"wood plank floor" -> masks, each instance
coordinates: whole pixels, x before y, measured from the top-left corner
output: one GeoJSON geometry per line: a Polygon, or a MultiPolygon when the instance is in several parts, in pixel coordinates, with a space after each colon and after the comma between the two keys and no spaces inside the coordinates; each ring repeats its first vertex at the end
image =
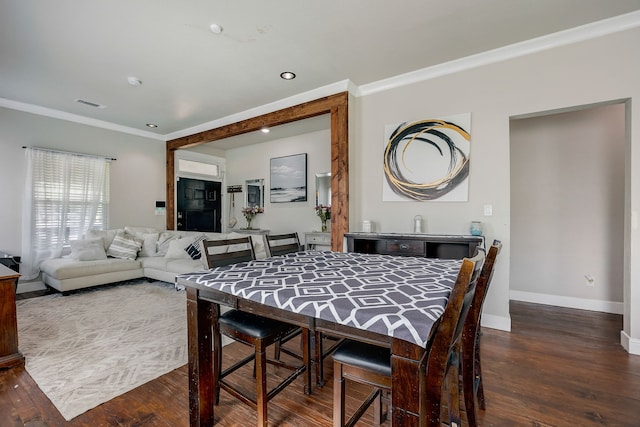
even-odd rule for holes
{"type": "MultiPolygon", "coordinates": [[[[508,333],[485,328],[482,341],[483,363],[487,410],[479,413],[482,426],[640,426],[640,356],[628,355],[619,344],[622,316],[522,303],[511,302],[512,332],[508,333]]],[[[23,368],[0,371],[0,426],[47,426],[188,426],[187,369],[182,367],[66,422],[23,368]]],[[[321,389],[316,389],[312,396],[303,396],[301,380],[297,380],[269,404],[269,417],[271,426],[332,426],[332,381],[321,389]]],[[[221,426],[255,426],[255,413],[223,393],[220,407],[216,407],[216,423],[221,426]]],[[[350,410],[355,405],[353,397],[368,392],[362,387],[348,386],[350,410]]],[[[362,425],[372,425],[369,413],[362,425]]],[[[244,347],[234,343],[233,348],[240,353],[244,347]]],[[[327,379],[333,371],[327,362],[327,379]]]]}

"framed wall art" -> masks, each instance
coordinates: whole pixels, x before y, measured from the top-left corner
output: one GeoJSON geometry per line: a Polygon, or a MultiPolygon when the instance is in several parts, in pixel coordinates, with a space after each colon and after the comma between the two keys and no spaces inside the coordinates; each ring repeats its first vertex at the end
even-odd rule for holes
{"type": "Polygon", "coordinates": [[[270,199],[271,203],[299,202],[307,202],[307,153],[288,156],[273,158],[270,161],[270,199]]]}
{"type": "Polygon", "coordinates": [[[385,126],[385,135],[383,161],[383,201],[468,201],[471,113],[467,113],[447,117],[427,119],[385,126]]]}

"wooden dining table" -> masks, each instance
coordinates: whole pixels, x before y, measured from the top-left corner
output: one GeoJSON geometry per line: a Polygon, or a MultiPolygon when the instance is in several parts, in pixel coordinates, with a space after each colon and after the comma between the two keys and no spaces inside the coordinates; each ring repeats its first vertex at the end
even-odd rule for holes
{"type": "MultiPolygon", "coordinates": [[[[432,326],[443,312],[461,265],[461,260],[450,260],[370,254],[314,251],[305,251],[291,254],[220,267],[209,270],[179,275],[176,280],[177,284],[185,287],[187,295],[189,401],[191,426],[212,426],[214,422],[214,396],[212,352],[212,327],[218,320],[221,305],[289,322],[298,326],[340,337],[344,337],[391,348],[392,385],[391,398],[391,426],[418,426],[421,414],[420,383],[425,372],[419,367],[427,352],[426,345],[432,326]]],[[[305,392],[311,393],[311,372],[305,372],[305,392]]]]}

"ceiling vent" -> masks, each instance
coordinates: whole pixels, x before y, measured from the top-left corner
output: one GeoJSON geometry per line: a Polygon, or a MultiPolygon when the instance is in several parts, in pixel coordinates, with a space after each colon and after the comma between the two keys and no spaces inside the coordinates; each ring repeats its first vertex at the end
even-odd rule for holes
{"type": "Polygon", "coordinates": [[[102,105],[88,101],[80,99],[77,99],[76,102],[89,106],[102,109],[106,108],[106,106],[104,105],[102,105]]]}

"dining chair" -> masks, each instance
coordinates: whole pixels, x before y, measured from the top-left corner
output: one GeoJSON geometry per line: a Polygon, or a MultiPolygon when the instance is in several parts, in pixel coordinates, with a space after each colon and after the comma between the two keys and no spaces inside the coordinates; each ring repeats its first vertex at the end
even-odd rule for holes
{"type": "MultiPolygon", "coordinates": [[[[457,352],[456,344],[462,332],[465,320],[475,292],[476,285],[484,259],[484,250],[480,250],[473,258],[464,258],[443,313],[433,325],[425,349],[427,356],[420,374],[421,392],[419,398],[421,402],[421,418],[426,426],[440,426],[441,403],[443,395],[447,393],[450,419],[457,416],[451,412],[459,409],[459,405],[451,405],[452,401],[458,399],[458,378],[459,362],[456,358],[457,352]]],[[[333,409],[334,427],[353,426],[366,411],[370,405],[374,403],[374,421],[378,426],[384,419],[382,412],[382,399],[391,392],[391,352],[389,348],[347,339],[333,352],[334,368],[334,390],[333,409]],[[373,386],[373,390],[345,424],[345,379],[373,386]]]]}
{"type": "MultiPolygon", "coordinates": [[[[325,334],[320,332],[316,332],[314,338],[315,349],[313,362],[315,366],[316,385],[323,386],[324,382],[324,361],[333,351],[342,340],[325,334]],[[330,341],[329,346],[325,347],[324,341],[330,341]]],[[[301,249],[299,238],[297,232],[274,235],[266,235],[267,245],[271,256],[277,256],[300,251],[301,249]]],[[[290,340],[298,334],[294,335],[286,338],[280,343],[275,344],[275,352],[274,359],[279,360],[281,352],[288,354],[301,360],[299,352],[293,351],[281,345],[290,340]]]]}
{"type": "Polygon", "coordinates": [[[301,249],[299,238],[297,232],[289,233],[274,235],[266,235],[266,240],[269,250],[270,256],[277,256],[300,251],[301,249]]]}
{"type": "MultiPolygon", "coordinates": [[[[300,375],[310,369],[309,353],[304,351],[302,364],[295,365],[267,358],[266,348],[295,333],[302,333],[302,342],[308,344],[309,330],[277,320],[234,309],[219,315],[217,324],[213,324],[213,359],[214,369],[213,378],[215,389],[215,405],[219,404],[220,389],[225,391],[257,411],[257,426],[266,427],[268,418],[267,411],[268,402],[296,379],[300,375]],[[253,353],[222,371],[222,334],[254,349],[253,353]],[[255,397],[246,393],[230,381],[225,380],[226,377],[253,360],[254,364],[253,370],[256,381],[255,397]],[[293,371],[276,386],[268,391],[267,378],[267,363],[293,371]]],[[[247,237],[211,241],[205,240],[201,243],[209,269],[216,267],[254,260],[255,256],[251,238],[247,237]]],[[[305,383],[305,388],[310,387],[305,383]]]]}
{"type": "Polygon", "coordinates": [[[480,409],[485,410],[486,406],[483,389],[480,355],[480,344],[481,330],[480,326],[482,309],[487,292],[492,279],[496,258],[502,248],[502,243],[498,240],[494,240],[487,253],[486,258],[476,285],[475,295],[468,313],[461,339],[462,339],[461,375],[467,421],[470,427],[477,426],[476,409],[476,401],[480,409]]]}

